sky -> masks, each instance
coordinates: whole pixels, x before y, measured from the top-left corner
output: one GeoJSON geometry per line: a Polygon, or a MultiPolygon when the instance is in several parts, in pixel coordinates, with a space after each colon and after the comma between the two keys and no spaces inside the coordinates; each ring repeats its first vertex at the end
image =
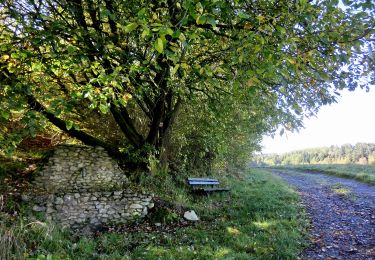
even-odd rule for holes
{"type": "Polygon", "coordinates": [[[345,91],[341,92],[341,97],[338,98],[338,102],[321,108],[316,117],[305,119],[304,122],[305,128],[293,133],[287,131],[283,136],[275,135],[275,138],[264,136],[262,144],[263,148],[262,153],[281,153],[308,148],[323,147],[334,145],[353,144],[360,142],[371,143],[375,143],[375,88],[371,87],[369,93],[362,89],[358,89],[353,92],[345,91]]]}

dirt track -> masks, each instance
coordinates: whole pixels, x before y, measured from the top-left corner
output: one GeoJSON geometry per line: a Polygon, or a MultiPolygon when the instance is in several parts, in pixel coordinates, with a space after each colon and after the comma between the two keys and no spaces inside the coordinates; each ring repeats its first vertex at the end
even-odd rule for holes
{"type": "Polygon", "coordinates": [[[353,180],[336,177],[318,173],[284,170],[273,170],[273,173],[281,177],[298,190],[302,197],[308,213],[311,219],[312,228],[310,232],[311,245],[301,255],[301,259],[375,259],[375,186],[370,186],[353,180]]]}

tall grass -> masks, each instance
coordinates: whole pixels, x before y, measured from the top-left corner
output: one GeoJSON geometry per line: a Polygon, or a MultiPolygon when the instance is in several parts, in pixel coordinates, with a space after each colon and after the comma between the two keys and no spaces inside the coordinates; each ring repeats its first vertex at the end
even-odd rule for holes
{"type": "Polygon", "coordinates": [[[0,227],[0,259],[10,259],[14,258],[18,259],[22,259],[23,255],[26,250],[26,246],[20,238],[20,234],[18,233],[18,229],[7,228],[2,225],[0,227]]]}
{"type": "Polygon", "coordinates": [[[60,243],[65,240],[68,241],[69,237],[68,233],[63,230],[58,228],[53,224],[36,220],[31,221],[24,217],[18,219],[13,216],[2,214],[0,217],[0,259],[24,259],[31,255],[37,256],[59,251],[63,252],[66,248],[62,247],[60,243]],[[24,224],[24,220],[29,221],[28,223],[24,224]]]}

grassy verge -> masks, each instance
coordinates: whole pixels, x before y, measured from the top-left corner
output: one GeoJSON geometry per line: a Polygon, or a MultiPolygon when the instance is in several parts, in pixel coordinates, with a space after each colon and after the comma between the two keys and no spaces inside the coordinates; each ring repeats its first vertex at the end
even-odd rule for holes
{"type": "Polygon", "coordinates": [[[145,229],[132,232],[103,232],[91,237],[74,237],[68,232],[40,221],[32,221],[28,218],[8,213],[0,213],[0,258],[11,255],[33,259],[66,259],[296,259],[303,246],[303,237],[307,222],[300,205],[298,195],[278,178],[265,171],[256,169],[249,172],[243,172],[227,177],[220,178],[232,188],[230,193],[213,195],[209,197],[190,198],[187,194],[185,207],[195,210],[201,219],[198,223],[185,227],[178,228],[168,232],[168,225],[162,226],[157,229],[145,229]]]}
{"type": "Polygon", "coordinates": [[[284,168],[303,170],[318,172],[322,172],[328,174],[335,175],[341,177],[349,178],[353,179],[370,184],[375,185],[375,165],[368,165],[346,164],[318,164],[316,165],[292,165],[284,166],[284,168]]]}

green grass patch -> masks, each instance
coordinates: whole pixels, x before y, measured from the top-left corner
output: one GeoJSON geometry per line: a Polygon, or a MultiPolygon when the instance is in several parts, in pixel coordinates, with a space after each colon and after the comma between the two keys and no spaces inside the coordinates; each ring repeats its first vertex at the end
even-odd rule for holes
{"type": "Polygon", "coordinates": [[[341,177],[355,179],[359,181],[374,185],[375,185],[375,164],[368,165],[348,164],[318,164],[316,165],[296,165],[280,166],[283,168],[302,170],[317,172],[320,172],[341,177]]]}
{"type": "MultiPolygon", "coordinates": [[[[304,235],[307,225],[307,221],[300,203],[298,194],[288,186],[280,178],[259,169],[238,173],[234,176],[220,177],[223,182],[229,184],[232,190],[228,193],[213,195],[209,197],[192,198],[189,194],[183,197],[188,202],[182,206],[196,211],[201,220],[193,225],[167,232],[168,223],[156,230],[128,232],[111,232],[101,233],[93,237],[74,237],[67,231],[43,222],[32,222],[26,217],[14,217],[4,214],[0,215],[0,258],[11,255],[17,255],[32,259],[81,259],[297,259],[304,245],[304,235]],[[162,227],[166,227],[165,233],[162,227]]],[[[175,194],[180,196],[182,192],[175,194]]]]}
{"type": "Polygon", "coordinates": [[[347,187],[343,185],[338,183],[331,186],[330,189],[331,189],[333,193],[337,194],[339,196],[347,198],[354,198],[354,196],[352,192],[352,190],[347,187]]]}

